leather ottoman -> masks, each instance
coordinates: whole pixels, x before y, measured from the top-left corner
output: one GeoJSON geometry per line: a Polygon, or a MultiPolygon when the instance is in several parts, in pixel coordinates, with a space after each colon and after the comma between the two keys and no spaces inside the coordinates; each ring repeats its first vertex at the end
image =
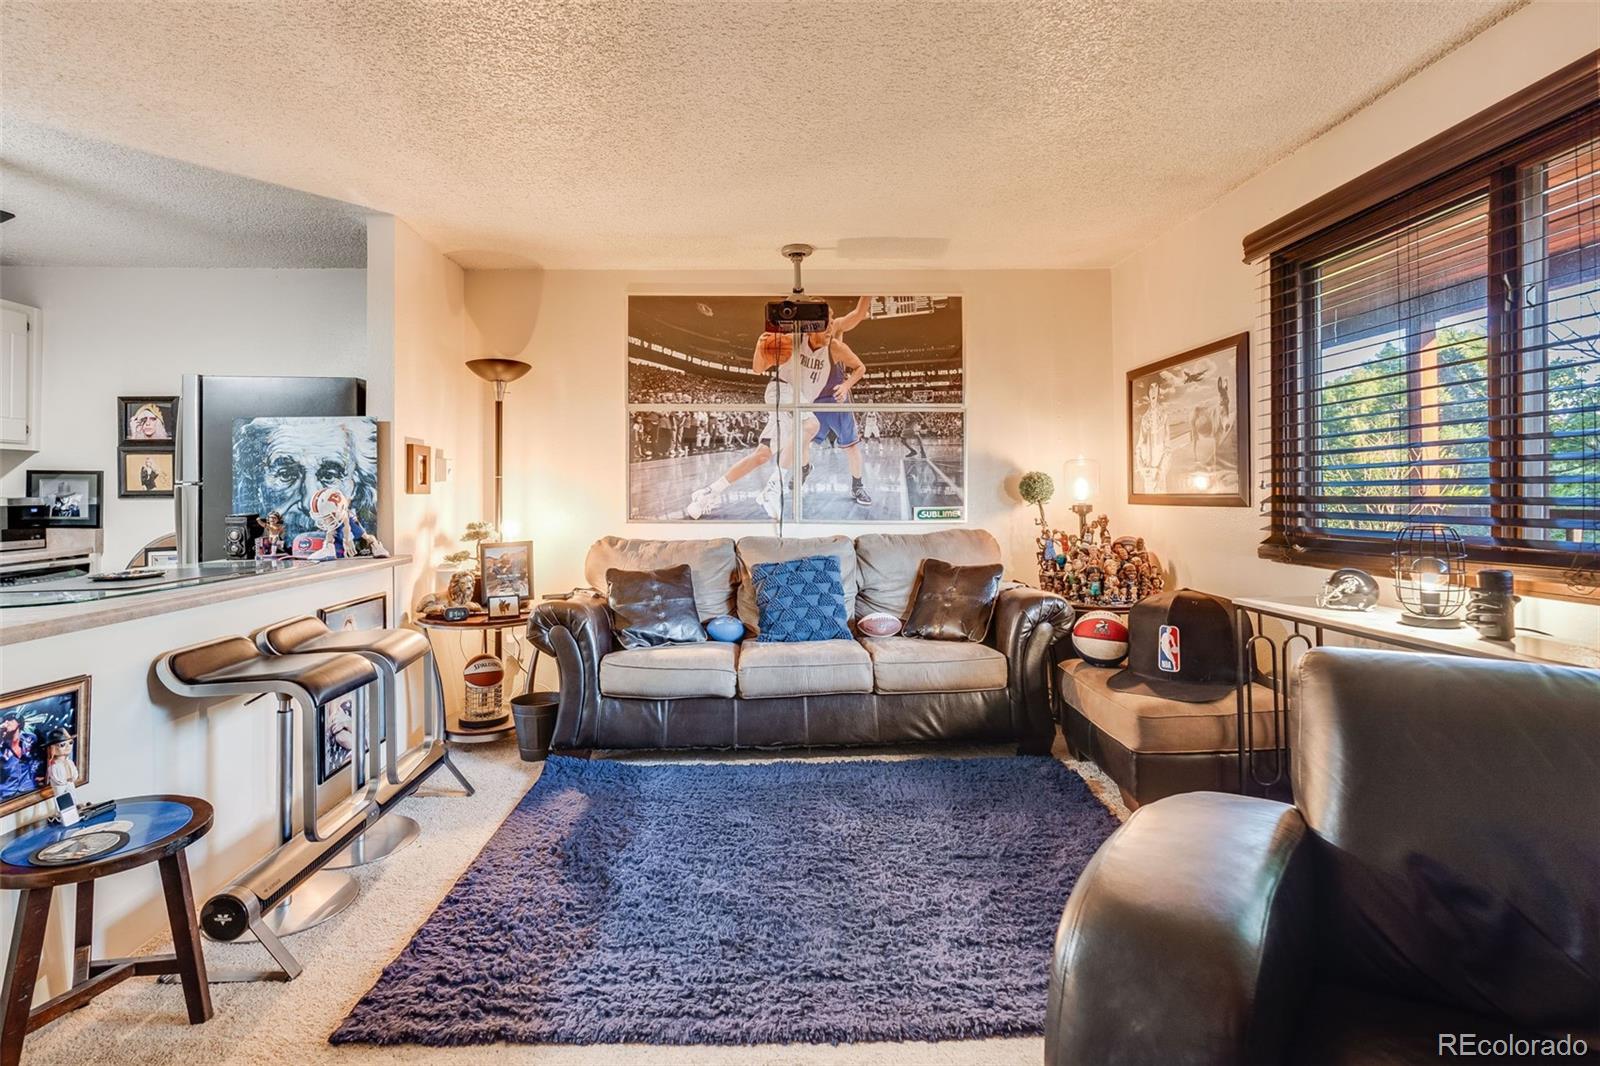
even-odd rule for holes
{"type": "MultiPolygon", "coordinates": [[[[1124,802],[1130,809],[1170,795],[1195,791],[1238,792],[1237,705],[1234,693],[1208,703],[1191,703],[1110,689],[1106,683],[1119,669],[1093,666],[1077,658],[1058,664],[1056,680],[1062,726],[1070,750],[1078,757],[1092,759],[1118,784],[1124,802]]],[[[1254,683],[1253,739],[1258,752],[1274,747],[1271,689],[1254,683]]],[[[1257,793],[1288,800],[1287,783],[1268,792],[1252,786],[1257,793]]],[[[1270,769],[1272,754],[1258,755],[1258,766],[1270,769]]]]}

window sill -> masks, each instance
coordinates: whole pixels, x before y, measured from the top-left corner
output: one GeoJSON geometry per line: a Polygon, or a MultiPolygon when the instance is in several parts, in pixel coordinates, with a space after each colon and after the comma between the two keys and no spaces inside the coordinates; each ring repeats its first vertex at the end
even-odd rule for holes
{"type": "MultiPolygon", "coordinates": [[[[1469,577],[1484,569],[1509,570],[1514,574],[1514,590],[1518,595],[1600,606],[1600,587],[1584,592],[1573,589],[1567,581],[1564,567],[1515,564],[1469,559],[1465,562],[1469,577]]],[[[1332,570],[1348,567],[1363,569],[1381,579],[1392,570],[1388,553],[1370,553],[1332,548],[1295,548],[1273,541],[1259,544],[1257,554],[1261,558],[1283,563],[1332,570]]]]}

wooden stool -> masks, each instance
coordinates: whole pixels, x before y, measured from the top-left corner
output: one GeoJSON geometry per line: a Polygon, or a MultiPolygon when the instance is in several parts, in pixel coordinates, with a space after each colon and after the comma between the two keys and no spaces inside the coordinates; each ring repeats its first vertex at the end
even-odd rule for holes
{"type": "Polygon", "coordinates": [[[118,800],[115,815],[69,828],[45,822],[0,837],[0,889],[20,892],[4,982],[3,1032],[0,1036],[0,1066],[17,1066],[26,1034],[77,1008],[128,977],[176,974],[181,978],[190,1024],[207,1021],[212,1014],[205,964],[200,945],[195,906],[184,849],[209,831],[213,820],[212,805],[195,797],[164,795],[118,800]],[[158,861],[175,950],[173,954],[98,960],[91,958],[94,880],[150,863],[158,861]],[[75,884],[73,984],[68,991],[30,1010],[54,887],[75,884]],[[32,865],[28,856],[72,832],[126,822],[127,843],[99,857],[69,866],[32,865]]]}

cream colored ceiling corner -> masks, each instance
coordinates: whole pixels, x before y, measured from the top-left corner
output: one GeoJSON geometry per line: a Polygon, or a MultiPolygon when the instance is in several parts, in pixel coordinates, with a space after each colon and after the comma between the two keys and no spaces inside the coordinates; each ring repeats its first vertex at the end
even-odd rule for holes
{"type": "MultiPolygon", "coordinates": [[[[362,267],[365,262],[365,226],[361,209],[323,197],[63,131],[19,118],[7,105],[0,127],[0,205],[17,216],[0,229],[0,264],[44,266],[193,267],[362,267]]],[[[10,43],[0,47],[9,61],[10,43]]]]}
{"type": "Polygon", "coordinates": [[[798,237],[820,244],[819,265],[945,269],[1109,266],[1517,6],[1517,0],[1010,3],[925,0],[769,3],[437,3],[370,0],[309,4],[263,0],[246,4],[8,0],[2,13],[6,108],[33,122],[399,215],[462,265],[653,269],[772,268],[774,248],[798,237]]]}

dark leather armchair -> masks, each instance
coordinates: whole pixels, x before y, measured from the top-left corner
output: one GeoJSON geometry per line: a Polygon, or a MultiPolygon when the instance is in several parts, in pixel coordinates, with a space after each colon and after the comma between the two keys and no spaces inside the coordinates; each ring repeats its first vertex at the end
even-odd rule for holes
{"type": "Polygon", "coordinates": [[[1307,653],[1296,670],[1297,726],[1292,740],[1296,805],[1215,793],[1182,794],[1144,806],[1106,842],[1077,883],[1060,924],[1048,1006],[1046,1060],[1049,1064],[1438,1062],[1471,1041],[1480,1059],[1512,1047],[1491,1042],[1514,1038],[1584,1041],[1591,1055],[1600,1052],[1600,671],[1348,648],[1307,653]]]}

